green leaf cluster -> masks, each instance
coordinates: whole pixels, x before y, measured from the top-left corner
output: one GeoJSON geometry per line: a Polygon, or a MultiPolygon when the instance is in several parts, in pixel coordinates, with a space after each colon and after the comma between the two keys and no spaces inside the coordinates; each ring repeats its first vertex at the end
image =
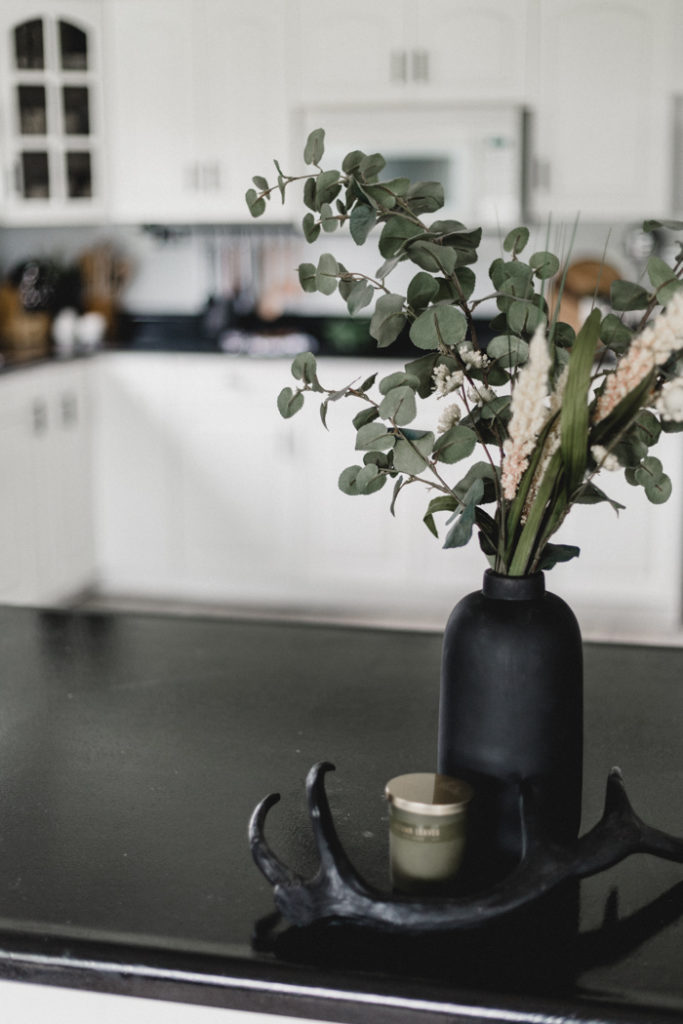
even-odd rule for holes
{"type": "MultiPolygon", "coordinates": [[[[485,351],[478,345],[476,311],[480,302],[475,271],[483,231],[442,215],[445,199],[440,183],[388,176],[383,155],[350,150],[336,170],[323,167],[326,134],[321,127],[310,133],[304,147],[305,174],[287,176],[276,159],[274,183],[261,175],[254,176],[245,198],[252,217],[262,217],[271,198],[299,183],[305,209],[301,224],[304,238],[311,243],[346,228],[356,246],[374,240],[381,263],[373,274],[350,271],[329,251],[297,268],[303,292],[340,295],[351,316],[367,315],[370,334],[380,349],[390,348],[400,338],[410,341],[417,355],[402,370],[329,389],[320,382],[316,358],[308,351],[292,362],[293,385],[282,388],[276,403],[284,419],[299,413],[309,392],[319,394],[321,421],[326,427],[330,405],[348,399],[354,403],[355,448],[360,460],[339,475],[339,489],[352,496],[371,495],[393,480],[390,512],[394,515],[401,491],[417,483],[434,489],[423,519],[427,529],[438,536],[437,516],[445,513],[443,547],[463,547],[476,531],[481,549],[495,570],[517,576],[577,557],[578,547],[551,541],[574,504],[609,503],[616,513],[623,508],[594,482],[606,454],[654,504],[668,500],[672,485],[659,460],[650,453],[663,432],[683,431],[683,424],[658,416],[656,394],[666,381],[683,377],[683,344],[635,384],[601,420],[595,412],[609,377],[629,355],[635,337],[678,295],[683,279],[683,244],[671,264],[653,254],[640,281],[617,280],[611,285],[609,310],[595,307],[578,331],[560,318],[566,269],[546,245],[530,251],[531,231],[519,224],[502,239],[501,254],[489,265],[486,291],[497,307],[485,351]],[[501,465],[515,411],[514,390],[529,368],[530,342],[541,328],[550,351],[545,423],[535,438],[513,498],[504,498],[501,465]],[[447,416],[444,430],[422,422],[423,400],[433,402],[438,379],[447,406],[452,389],[461,407],[459,417],[447,416]],[[390,277],[399,265],[411,269],[401,290],[391,289],[390,277]],[[551,413],[551,392],[562,385],[562,397],[551,413]],[[465,463],[464,473],[451,474],[455,464],[465,463]]],[[[683,221],[648,221],[643,231],[683,232],[683,221]]]]}

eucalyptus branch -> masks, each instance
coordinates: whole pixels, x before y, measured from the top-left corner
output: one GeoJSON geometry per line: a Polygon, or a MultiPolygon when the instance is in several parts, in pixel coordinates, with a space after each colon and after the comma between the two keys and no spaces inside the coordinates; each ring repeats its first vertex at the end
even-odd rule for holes
{"type": "MultiPolygon", "coordinates": [[[[488,273],[494,290],[472,300],[475,283],[469,265],[475,262],[482,233],[446,219],[427,224],[424,217],[443,207],[443,188],[436,182],[411,183],[406,179],[380,180],[384,158],[354,150],[343,159],[340,170],[323,171],[324,131],[316,128],[305,141],[304,160],[311,170],[302,176],[285,175],[276,160],[277,186],[257,176],[246,196],[251,215],[260,217],[276,188],[285,200],[286,189],[302,181],[306,211],[302,225],[307,243],[346,225],[358,246],[366,242],[372,231],[380,231],[378,246],[385,263],[375,276],[347,270],[330,252],[297,268],[304,292],[340,293],[352,315],[374,302],[368,332],[384,350],[409,328],[410,340],[421,355],[379,381],[380,400],[368,394],[377,374],[334,391],[319,384],[315,356],[301,353],[291,365],[298,386],[282,388],[277,406],[285,419],[298,412],[308,391],[319,393],[324,426],[330,401],[354,397],[365,405],[352,419],[364,465],[346,467],[338,482],[347,495],[374,494],[390,477],[396,480],[391,510],[402,487],[416,482],[439,493],[429,505],[427,526],[434,530],[433,513],[455,508],[458,516],[446,539],[448,547],[467,543],[474,525],[479,530],[498,571],[516,576],[577,554],[573,547],[547,543],[581,499],[608,500],[592,482],[605,460],[589,449],[598,444],[627,464],[628,482],[641,484],[652,502],[665,501],[671,488],[658,459],[643,454],[658,438],[651,411],[635,426],[654,389],[662,393],[656,408],[659,417],[683,425],[683,372],[672,356],[683,349],[683,290],[675,290],[683,278],[683,247],[672,266],[654,255],[646,263],[652,291],[626,281],[612,283],[613,309],[644,308],[638,329],[628,332],[611,312],[604,318],[596,308],[578,334],[558,319],[568,263],[545,249],[522,256],[531,234],[525,226],[513,228],[502,241],[503,256],[493,261],[488,273]],[[525,437],[524,416],[515,429],[519,444],[508,448],[508,402],[495,389],[508,384],[512,396],[523,382],[532,407],[538,362],[528,358],[537,327],[543,325],[554,371],[565,364],[569,349],[569,371],[561,411],[555,407],[554,420],[561,415],[560,446],[545,447],[550,425],[537,434],[529,414],[529,438],[525,437]],[[466,417],[442,420],[439,434],[407,428],[417,415],[416,399],[456,390],[466,417]],[[491,298],[498,300],[494,342],[487,347],[487,360],[469,358],[464,345],[479,353],[475,310],[491,298]],[[399,262],[415,268],[405,296],[392,292],[386,280],[399,262]],[[451,467],[478,448],[484,455],[461,479],[450,480],[451,467]],[[637,359],[649,346],[657,356],[657,372],[639,381],[637,359]],[[645,328],[658,304],[666,307],[635,348],[629,342],[645,328]],[[547,307],[546,289],[552,281],[558,298],[551,317],[547,307]],[[495,517],[483,511],[485,485],[487,502],[496,497],[495,517]],[[602,421],[590,425],[590,413],[599,405],[602,421]],[[605,365],[608,351],[615,352],[616,369],[605,365]],[[469,397],[468,388],[481,391],[476,407],[469,397]],[[606,347],[597,360],[594,351],[600,337],[606,347]]],[[[683,221],[644,224],[645,231],[660,226],[683,232],[683,221]]],[[[578,228],[574,223],[570,250],[578,228]]]]}

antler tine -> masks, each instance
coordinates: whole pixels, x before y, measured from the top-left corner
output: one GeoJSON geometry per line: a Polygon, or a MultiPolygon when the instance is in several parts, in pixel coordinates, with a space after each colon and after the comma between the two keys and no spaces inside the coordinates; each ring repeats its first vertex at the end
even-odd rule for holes
{"type": "Polygon", "coordinates": [[[610,769],[607,784],[603,817],[592,830],[580,839],[578,845],[581,861],[580,877],[586,877],[613,866],[631,854],[640,852],[653,854],[672,861],[683,862],[683,840],[667,834],[644,823],[635,812],[626,793],[621,770],[617,767],[610,769]]]}
{"type": "Polygon", "coordinates": [[[323,778],[327,772],[336,770],[332,763],[323,761],[315,764],[307,774],[306,785],[310,818],[323,873],[329,879],[336,877],[348,881],[352,879],[360,881],[340,842],[332,816],[323,778]]]}
{"type": "Polygon", "coordinates": [[[249,822],[248,831],[249,842],[252,856],[257,866],[272,885],[290,885],[303,882],[303,878],[294,872],[278,859],[271,849],[264,836],[264,827],[265,819],[270,808],[280,801],[280,793],[271,793],[259,803],[252,814],[249,822]]]}

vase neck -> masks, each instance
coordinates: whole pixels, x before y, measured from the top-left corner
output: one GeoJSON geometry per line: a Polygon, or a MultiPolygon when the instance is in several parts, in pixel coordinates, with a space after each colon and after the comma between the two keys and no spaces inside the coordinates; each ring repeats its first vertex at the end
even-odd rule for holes
{"type": "Polygon", "coordinates": [[[531,600],[542,598],[545,593],[545,584],[544,573],[540,571],[526,576],[508,576],[497,573],[490,569],[484,573],[482,592],[484,596],[492,599],[516,601],[531,600]]]}

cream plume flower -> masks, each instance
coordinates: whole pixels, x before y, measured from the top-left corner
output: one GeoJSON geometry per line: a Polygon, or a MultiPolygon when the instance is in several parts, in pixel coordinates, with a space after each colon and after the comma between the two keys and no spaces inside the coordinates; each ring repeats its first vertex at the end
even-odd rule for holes
{"type": "Polygon", "coordinates": [[[504,442],[501,480],[504,498],[513,500],[526,467],[537,438],[548,417],[548,411],[545,400],[548,394],[548,377],[551,365],[551,359],[547,344],[544,325],[539,325],[530,342],[528,361],[520,370],[511,398],[511,417],[508,429],[508,439],[504,442]]]}
{"type": "Polygon", "coordinates": [[[598,397],[594,418],[596,423],[605,419],[623,399],[637,387],[655,367],[664,363],[675,350],[683,345],[683,290],[679,289],[673,295],[666,309],[657,316],[652,323],[633,339],[629,348],[613,373],[608,376],[603,393],[598,397]]]}

